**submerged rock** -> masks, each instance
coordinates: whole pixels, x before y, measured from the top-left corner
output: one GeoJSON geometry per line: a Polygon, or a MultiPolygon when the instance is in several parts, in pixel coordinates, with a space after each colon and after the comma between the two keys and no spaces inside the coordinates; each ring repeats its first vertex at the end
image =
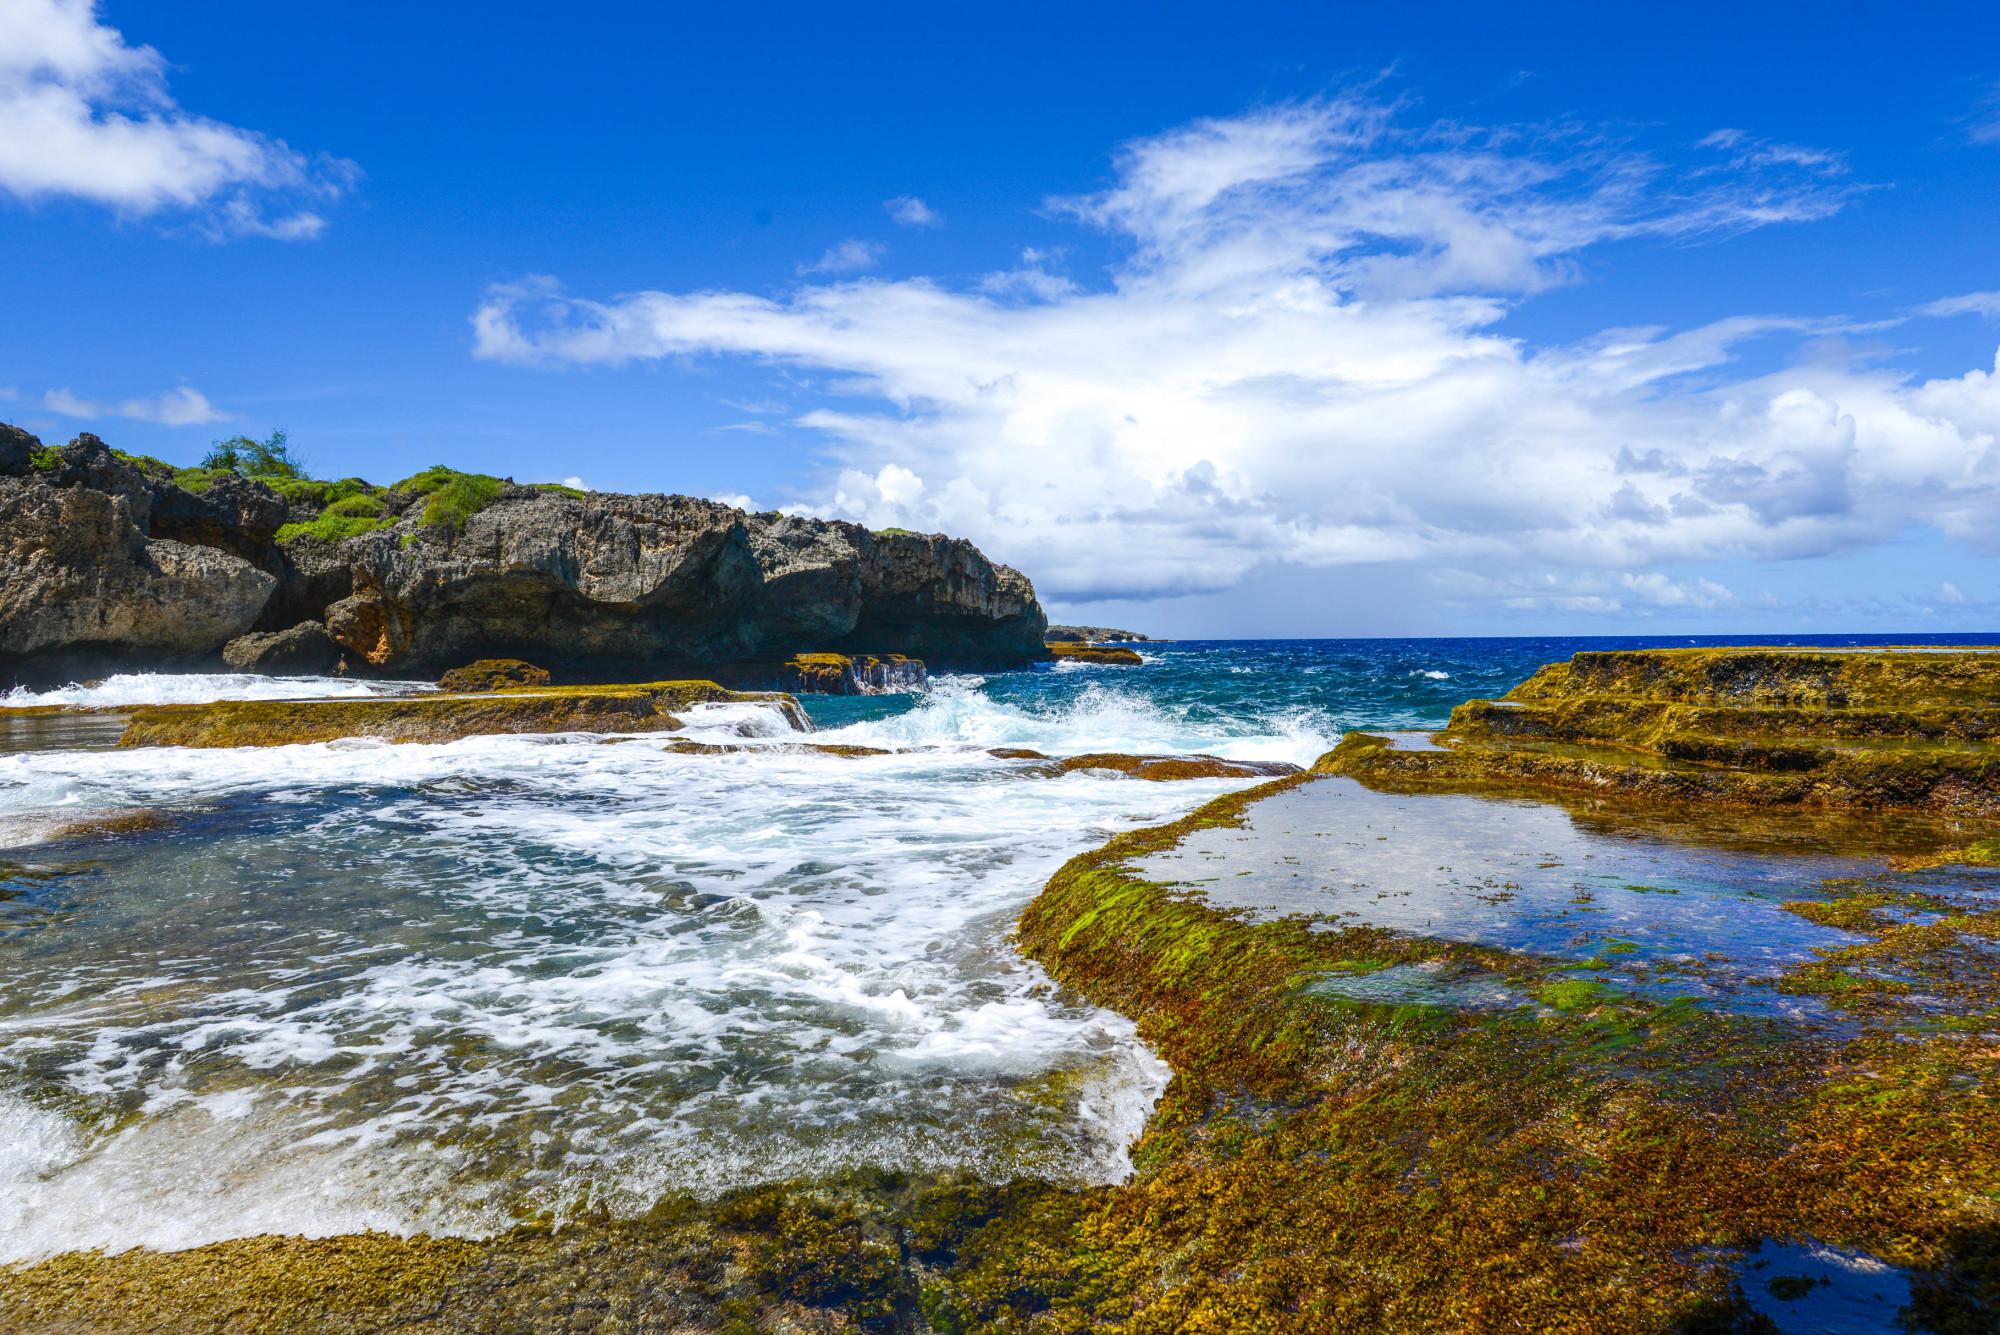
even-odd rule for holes
{"type": "MultiPolygon", "coordinates": [[[[1114,753],[1091,753],[1062,758],[1039,768],[1038,772],[1061,774],[1087,770],[1110,771],[1149,781],[1172,781],[1190,779],[1276,777],[1300,773],[1300,767],[1284,762],[1266,761],[1232,761],[1209,755],[1169,756],[1114,753]]],[[[1034,757],[1037,753],[1002,748],[990,753],[1003,758],[1034,757]]]]}

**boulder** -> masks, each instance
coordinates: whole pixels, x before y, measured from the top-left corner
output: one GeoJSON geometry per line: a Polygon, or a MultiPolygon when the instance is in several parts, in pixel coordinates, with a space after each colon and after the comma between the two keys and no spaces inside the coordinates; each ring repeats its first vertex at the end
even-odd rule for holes
{"type": "Polygon", "coordinates": [[[232,640],[223,648],[223,659],[228,666],[239,672],[272,674],[319,675],[332,672],[340,658],[340,651],[321,623],[307,621],[282,631],[248,633],[232,640]]]}
{"type": "MultiPolygon", "coordinates": [[[[202,658],[251,627],[276,582],[239,557],[218,550],[145,537],[128,495],[84,485],[54,486],[38,477],[0,478],[0,662],[56,653],[132,657],[146,663],[202,658]]],[[[74,446],[65,452],[65,468],[102,466],[99,458],[70,459],[74,446]]],[[[122,482],[112,470],[99,468],[107,482],[122,482]]]]}
{"type": "Polygon", "coordinates": [[[516,659],[484,659],[444,673],[437,683],[446,692],[481,692],[521,686],[546,686],[552,679],[547,670],[516,659]]]}

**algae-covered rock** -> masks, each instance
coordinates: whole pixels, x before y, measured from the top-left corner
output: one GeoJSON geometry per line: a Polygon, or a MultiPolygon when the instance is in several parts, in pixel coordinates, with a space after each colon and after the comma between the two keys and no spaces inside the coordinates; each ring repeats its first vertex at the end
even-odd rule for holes
{"type": "Polygon", "coordinates": [[[1922,807],[1962,816],[2000,815],[2000,653],[1975,650],[1687,649],[1583,653],[1543,669],[1498,701],[1472,700],[1455,710],[1434,751],[1402,750],[1383,738],[1352,735],[1315,767],[1383,783],[1471,789],[1506,786],[1584,791],[1628,801],[1721,802],[1750,806],[1922,807]]]}
{"type": "Polygon", "coordinates": [[[760,703],[776,709],[796,730],[810,730],[810,723],[789,695],[733,692],[706,681],[673,681],[619,686],[511,688],[486,694],[326,700],[240,701],[133,708],[120,746],[228,747],[277,745],[365,737],[394,742],[445,742],[476,735],[573,732],[638,733],[677,730],[683,723],[672,711],[703,703],[760,703]]]}
{"type": "Polygon", "coordinates": [[[516,659],[483,659],[447,672],[437,681],[441,689],[452,692],[488,691],[517,686],[544,686],[551,681],[547,670],[516,659]]]}
{"type": "Polygon", "coordinates": [[[834,653],[803,653],[795,655],[784,663],[779,675],[783,689],[802,692],[846,695],[925,690],[928,685],[928,675],[923,662],[900,654],[854,655],[834,653]]]}
{"type": "MultiPolygon", "coordinates": [[[[1134,778],[1155,782],[1193,779],[1275,777],[1299,773],[1299,767],[1285,762],[1228,760],[1208,755],[1172,756],[1113,753],[1089,753],[1062,758],[1040,767],[1036,771],[1053,775],[1091,770],[1115,772],[1134,778]]],[[[1006,753],[1004,748],[992,753],[1003,758],[1037,757],[1035,752],[1006,753]]]]}
{"type": "Polygon", "coordinates": [[[1143,664],[1144,658],[1136,651],[1128,648],[1072,642],[1068,643],[1057,642],[1045,645],[1048,656],[1058,661],[1073,661],[1103,665],[1136,666],[1143,664]]]}

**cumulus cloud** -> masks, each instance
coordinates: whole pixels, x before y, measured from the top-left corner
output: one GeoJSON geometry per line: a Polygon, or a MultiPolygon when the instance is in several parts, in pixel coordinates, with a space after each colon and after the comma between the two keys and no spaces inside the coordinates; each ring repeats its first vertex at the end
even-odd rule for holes
{"type": "Polygon", "coordinates": [[[202,425],[230,420],[233,415],[219,409],[201,392],[189,386],[180,386],[154,396],[127,399],[117,402],[99,402],[81,398],[65,387],[48,391],[43,398],[43,408],[63,415],[84,419],[119,417],[169,426],[202,425]]]}
{"type": "Polygon", "coordinates": [[[887,248],[879,243],[850,239],[832,246],[817,260],[797,267],[800,275],[838,275],[859,272],[877,267],[887,248]]]}
{"type": "Polygon", "coordinates": [[[921,199],[913,196],[901,196],[884,201],[884,208],[895,223],[904,226],[933,228],[944,226],[944,216],[921,199]]]}
{"type": "Polygon", "coordinates": [[[290,240],[311,239],[325,228],[319,208],[349,190],[357,174],[354,164],[333,158],[311,159],[274,138],[187,113],[167,93],[164,58],[150,46],[135,46],[97,18],[93,0],[9,0],[0,6],[0,190],[29,203],[64,196],[103,205],[132,217],[180,211],[193,216],[198,230],[213,237],[261,236],[290,240]]]}
{"type": "Polygon", "coordinates": [[[1592,132],[1402,126],[1390,107],[1345,97],[1202,121],[1124,146],[1104,190],[1050,201],[1048,210],[1123,247],[1107,281],[1082,287],[1036,256],[986,277],[807,284],[788,294],[639,292],[601,301],[567,295],[546,279],[492,290],[473,316],[478,356],[523,363],[589,365],[703,355],[751,359],[829,377],[841,392],[794,422],[821,435],[837,460],[810,505],[873,525],[961,533],[1030,568],[1044,594],[1068,602],[1222,591],[1272,562],[1312,568],[1414,565],[1441,595],[1499,605],[1599,610],[1728,607],[1729,589],[1658,573],[1711,559],[1807,557],[1854,549],[1923,524],[1992,550],[2000,488],[2000,377],[1984,370],[1922,383],[1897,371],[1813,362],[1753,376],[1732,368],[1746,343],[1841,333],[1838,319],[1749,313],[1690,329],[1619,327],[1573,343],[1539,344],[1505,333],[1504,317],[1529,294],[1581,278],[1584,251],[1641,237],[1678,245],[1827,216],[1847,198],[1838,169],[1740,136],[1714,142],[1682,172],[1592,132]]]}

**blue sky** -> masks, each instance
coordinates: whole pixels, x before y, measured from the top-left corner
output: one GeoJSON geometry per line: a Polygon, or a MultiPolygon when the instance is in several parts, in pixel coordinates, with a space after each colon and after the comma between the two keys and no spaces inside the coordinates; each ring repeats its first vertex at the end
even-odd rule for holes
{"type": "Polygon", "coordinates": [[[217,435],[283,426],[320,472],[394,479],[432,462],[611,489],[682,491],[969,536],[1032,575],[1056,613],[1186,635],[1995,629],[1999,625],[2000,15],[1993,6],[1676,6],[1670,21],[1629,7],[1444,5],[751,8],[485,5],[474,25],[446,6],[0,3],[0,415],[56,440],[88,428],[119,445],[191,463],[217,435]]]}

